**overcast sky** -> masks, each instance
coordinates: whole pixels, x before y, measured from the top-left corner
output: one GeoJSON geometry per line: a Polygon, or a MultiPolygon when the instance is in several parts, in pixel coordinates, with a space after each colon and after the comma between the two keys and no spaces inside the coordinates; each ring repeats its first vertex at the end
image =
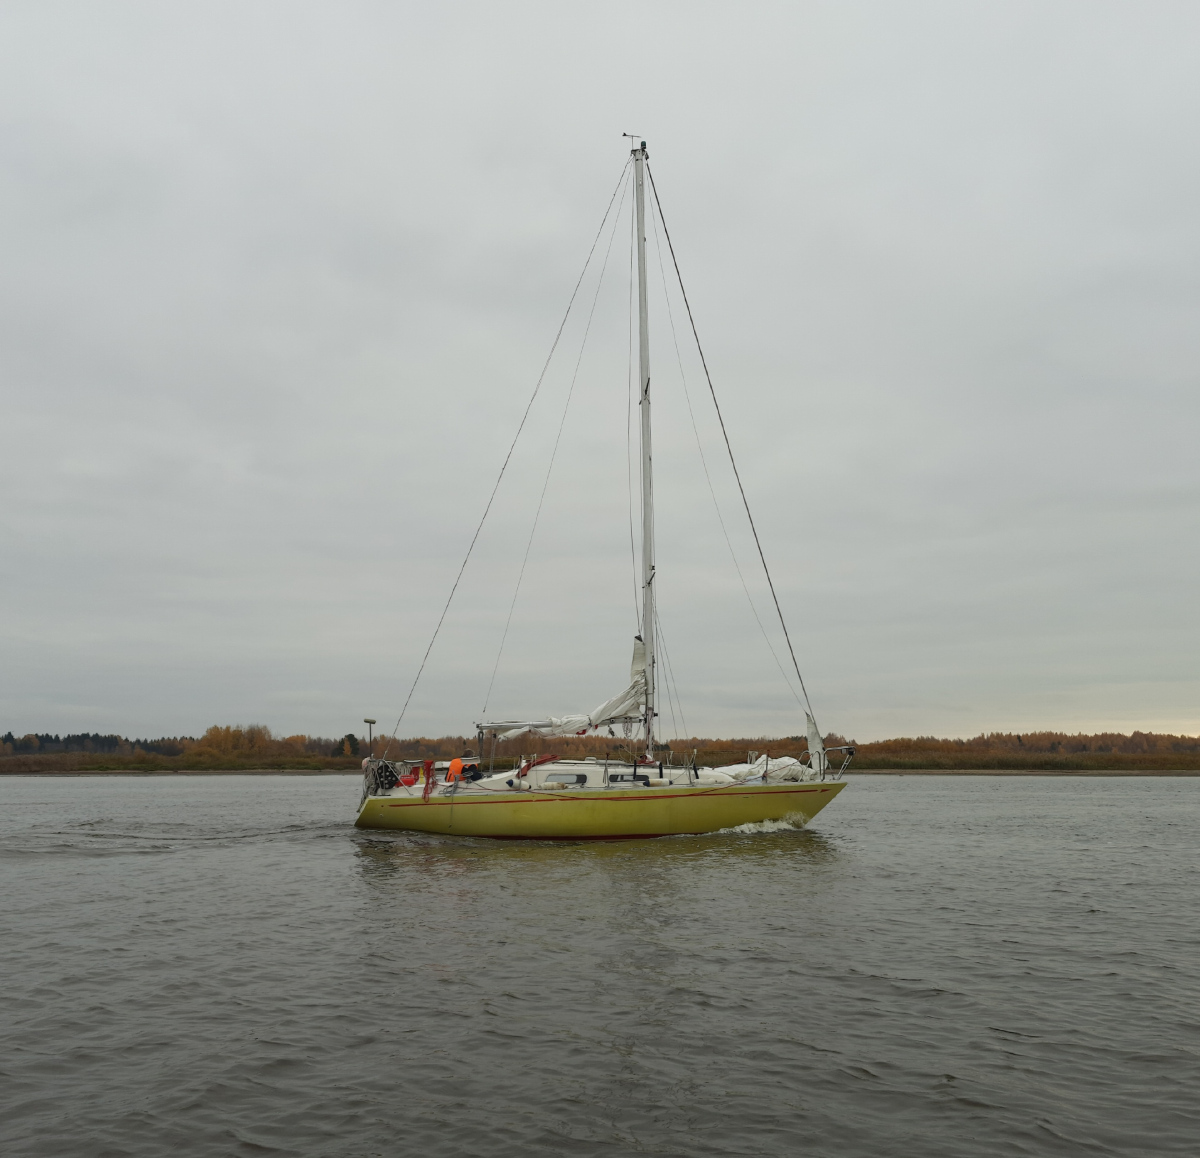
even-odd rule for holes
{"type": "MultiPolygon", "coordinates": [[[[262,722],[283,733],[339,734],[397,716],[628,154],[624,130],[644,136],[717,388],[821,728],[857,738],[1046,729],[1200,732],[1200,7],[1193,3],[984,3],[205,4],[9,3],[0,8],[0,730],[197,734],[212,723],[262,722]]],[[[625,685],[634,622],[625,464],[629,229],[626,200],[488,713],[499,718],[588,710],[625,685]]],[[[652,241],[652,340],[662,619],[683,711],[667,736],[802,733],[802,719],[746,603],[700,469],[652,241]]],[[[478,720],[582,335],[569,326],[401,732],[459,733],[478,720]]],[[[679,331],[683,368],[719,501],[764,622],[769,610],[700,375],[679,331]]]]}

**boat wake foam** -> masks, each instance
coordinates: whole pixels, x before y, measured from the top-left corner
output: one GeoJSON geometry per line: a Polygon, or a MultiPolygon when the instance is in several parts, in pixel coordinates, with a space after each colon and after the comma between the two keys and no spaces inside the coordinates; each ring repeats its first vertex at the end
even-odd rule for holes
{"type": "Polygon", "coordinates": [[[735,826],[718,830],[722,834],[749,834],[770,833],[802,830],[805,826],[805,819],[799,813],[782,819],[775,819],[756,822],[750,822],[735,826]]]}

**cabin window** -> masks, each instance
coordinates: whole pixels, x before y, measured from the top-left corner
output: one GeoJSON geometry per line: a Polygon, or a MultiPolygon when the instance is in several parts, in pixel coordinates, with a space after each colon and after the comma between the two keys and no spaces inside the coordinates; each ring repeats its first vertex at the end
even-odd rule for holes
{"type": "Polygon", "coordinates": [[[576,785],[586,784],[587,780],[586,774],[580,773],[553,772],[545,776],[543,783],[552,783],[576,785]]]}

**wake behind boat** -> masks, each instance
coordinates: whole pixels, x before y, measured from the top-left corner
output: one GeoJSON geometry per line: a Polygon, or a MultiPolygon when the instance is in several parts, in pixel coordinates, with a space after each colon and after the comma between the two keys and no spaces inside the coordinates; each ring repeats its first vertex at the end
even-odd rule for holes
{"type": "MultiPolygon", "coordinates": [[[[628,687],[587,714],[476,723],[481,754],[445,763],[385,759],[365,759],[363,794],[356,825],[362,828],[406,830],[479,837],[570,840],[617,839],[705,833],[769,820],[805,824],[846,786],[842,779],[831,779],[830,752],[842,752],[841,774],[854,754],[851,748],[826,749],[816,723],[752,519],[750,525],[804,700],[808,751],[803,759],[762,757],[722,769],[660,761],[656,733],[658,677],[654,520],[644,178],[650,173],[644,140],[631,153],[638,286],[641,485],[641,606],[628,687]],[[523,758],[510,770],[495,771],[496,743],[527,734],[546,738],[589,735],[605,728],[611,737],[619,726],[627,738],[639,733],[622,758],[565,759],[555,754],[523,758]],[[490,738],[493,754],[485,773],[482,751],[490,738]]],[[[402,718],[424,667],[423,662],[401,713],[402,718]]]]}

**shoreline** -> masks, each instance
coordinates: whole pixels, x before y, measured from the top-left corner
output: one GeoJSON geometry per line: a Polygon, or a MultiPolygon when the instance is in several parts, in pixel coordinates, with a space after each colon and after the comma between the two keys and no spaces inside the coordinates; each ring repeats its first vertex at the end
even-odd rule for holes
{"type": "Polygon", "coordinates": [[[149,777],[220,776],[251,775],[258,776],[314,776],[337,775],[359,777],[363,775],[361,769],[326,769],[248,768],[244,769],[189,769],[183,770],[161,769],[91,769],[0,772],[0,780],[6,777],[36,777],[40,778],[126,776],[149,777]]]}
{"type": "MultiPolygon", "coordinates": [[[[845,775],[850,778],[865,776],[1000,776],[1079,777],[1199,777],[1200,769],[1024,769],[874,768],[850,770],[845,775]]],[[[21,776],[46,778],[124,776],[147,777],[268,776],[337,776],[358,777],[362,775],[361,769],[263,768],[238,769],[192,769],[182,770],[160,769],[95,769],[0,772],[0,778],[21,776]]]]}
{"type": "Polygon", "coordinates": [[[848,770],[849,777],[881,775],[888,776],[934,776],[938,775],[957,776],[1030,776],[1053,777],[1200,777],[1200,769],[955,769],[941,768],[927,769],[905,768],[878,768],[868,769],[848,770]]]}

